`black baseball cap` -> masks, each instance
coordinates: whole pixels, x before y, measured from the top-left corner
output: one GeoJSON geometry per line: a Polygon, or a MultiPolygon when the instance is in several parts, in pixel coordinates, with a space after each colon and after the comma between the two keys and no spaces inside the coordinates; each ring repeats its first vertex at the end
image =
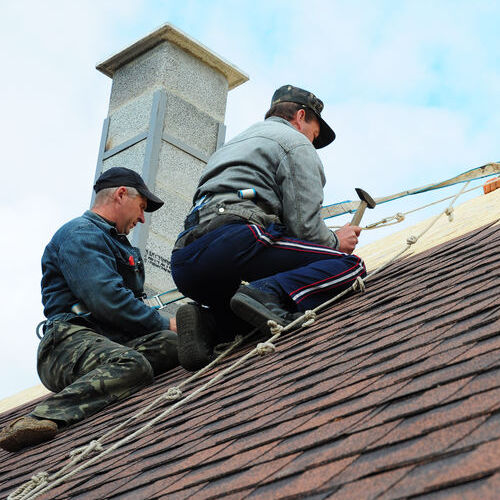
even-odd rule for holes
{"type": "Polygon", "coordinates": [[[333,142],[336,136],[334,132],[326,122],[322,119],[321,114],[324,107],[323,102],[312,93],[303,89],[289,85],[284,85],[276,90],[271,101],[271,107],[281,102],[293,102],[304,106],[312,110],[318,119],[320,126],[320,132],[318,137],[313,142],[314,147],[318,149],[322,148],[333,142]]]}
{"type": "Polygon", "coordinates": [[[146,212],[153,212],[163,206],[164,202],[152,193],[148,188],[139,174],[132,170],[124,167],[113,167],[101,174],[96,182],[94,186],[94,191],[97,193],[103,189],[122,186],[135,188],[141,195],[145,197],[147,201],[146,212]]]}

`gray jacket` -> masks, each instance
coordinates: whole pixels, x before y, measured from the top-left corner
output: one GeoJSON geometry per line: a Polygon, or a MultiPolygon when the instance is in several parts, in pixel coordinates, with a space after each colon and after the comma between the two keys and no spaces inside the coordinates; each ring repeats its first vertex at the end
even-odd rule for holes
{"type": "Polygon", "coordinates": [[[188,232],[197,227],[212,229],[232,219],[238,218],[265,226],[272,222],[280,222],[286,226],[289,235],[305,240],[334,248],[338,248],[338,240],[335,234],[327,228],[320,214],[325,176],[321,161],[310,141],[287,121],[276,116],[254,125],[227,143],[212,155],[200,179],[198,187],[193,199],[194,206],[186,220],[186,234],[182,233],[176,248],[189,244],[188,232]],[[257,194],[252,200],[238,198],[238,190],[254,188],[257,194]]]}

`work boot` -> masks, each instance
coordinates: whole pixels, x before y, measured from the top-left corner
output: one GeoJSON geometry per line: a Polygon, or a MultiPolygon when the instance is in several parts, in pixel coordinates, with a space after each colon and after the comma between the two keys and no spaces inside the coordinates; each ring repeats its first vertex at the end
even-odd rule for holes
{"type": "Polygon", "coordinates": [[[297,312],[291,312],[279,297],[273,293],[264,291],[248,285],[241,285],[230,301],[230,306],[232,310],[237,316],[260,330],[263,334],[267,335],[271,334],[267,321],[272,320],[283,326],[285,326],[295,319],[300,317],[301,313],[297,312]]]}
{"type": "Polygon", "coordinates": [[[51,439],[56,435],[58,428],[57,424],[50,420],[41,420],[28,416],[23,416],[7,424],[0,433],[0,447],[8,451],[14,452],[26,447],[40,443],[51,439]]]}
{"type": "Polygon", "coordinates": [[[178,353],[179,361],[182,367],[189,371],[196,371],[207,365],[213,359],[213,350],[215,339],[215,320],[211,312],[206,308],[194,303],[190,303],[182,306],[177,310],[176,316],[178,340],[178,353]]]}

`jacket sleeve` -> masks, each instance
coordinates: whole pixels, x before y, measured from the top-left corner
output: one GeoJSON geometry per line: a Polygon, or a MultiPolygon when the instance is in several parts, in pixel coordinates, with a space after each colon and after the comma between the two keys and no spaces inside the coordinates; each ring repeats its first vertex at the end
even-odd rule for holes
{"type": "Polygon", "coordinates": [[[335,234],[326,225],[321,216],[320,210],[323,200],[323,189],[325,181],[323,167],[315,150],[308,144],[302,144],[293,148],[283,157],[277,170],[277,181],[280,186],[281,190],[283,208],[282,219],[288,230],[298,238],[338,249],[338,240],[335,234]]]}
{"type": "Polygon", "coordinates": [[[116,259],[114,254],[104,238],[91,227],[80,227],[69,235],[59,248],[59,261],[61,271],[69,287],[76,297],[85,304],[87,308],[96,319],[105,324],[109,324],[112,328],[121,330],[132,337],[140,336],[155,331],[169,329],[169,320],[160,315],[158,311],[150,307],[135,297],[133,292],[125,286],[123,279],[118,270],[116,259]]]}

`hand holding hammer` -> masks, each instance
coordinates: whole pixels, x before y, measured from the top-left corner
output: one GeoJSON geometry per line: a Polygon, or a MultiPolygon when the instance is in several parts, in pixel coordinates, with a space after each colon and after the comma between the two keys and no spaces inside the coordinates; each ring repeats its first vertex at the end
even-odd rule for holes
{"type": "Polygon", "coordinates": [[[359,226],[362,218],[367,207],[372,209],[376,206],[376,202],[367,192],[359,188],[355,188],[356,192],[361,200],[357,210],[350,224],[353,226],[359,226]]]}
{"type": "Polygon", "coordinates": [[[358,243],[358,237],[361,231],[359,225],[367,207],[371,209],[375,207],[376,203],[370,195],[360,188],[356,188],[356,191],[361,201],[355,214],[350,224],[347,224],[335,232],[339,241],[339,250],[345,253],[351,254],[358,243]]]}

